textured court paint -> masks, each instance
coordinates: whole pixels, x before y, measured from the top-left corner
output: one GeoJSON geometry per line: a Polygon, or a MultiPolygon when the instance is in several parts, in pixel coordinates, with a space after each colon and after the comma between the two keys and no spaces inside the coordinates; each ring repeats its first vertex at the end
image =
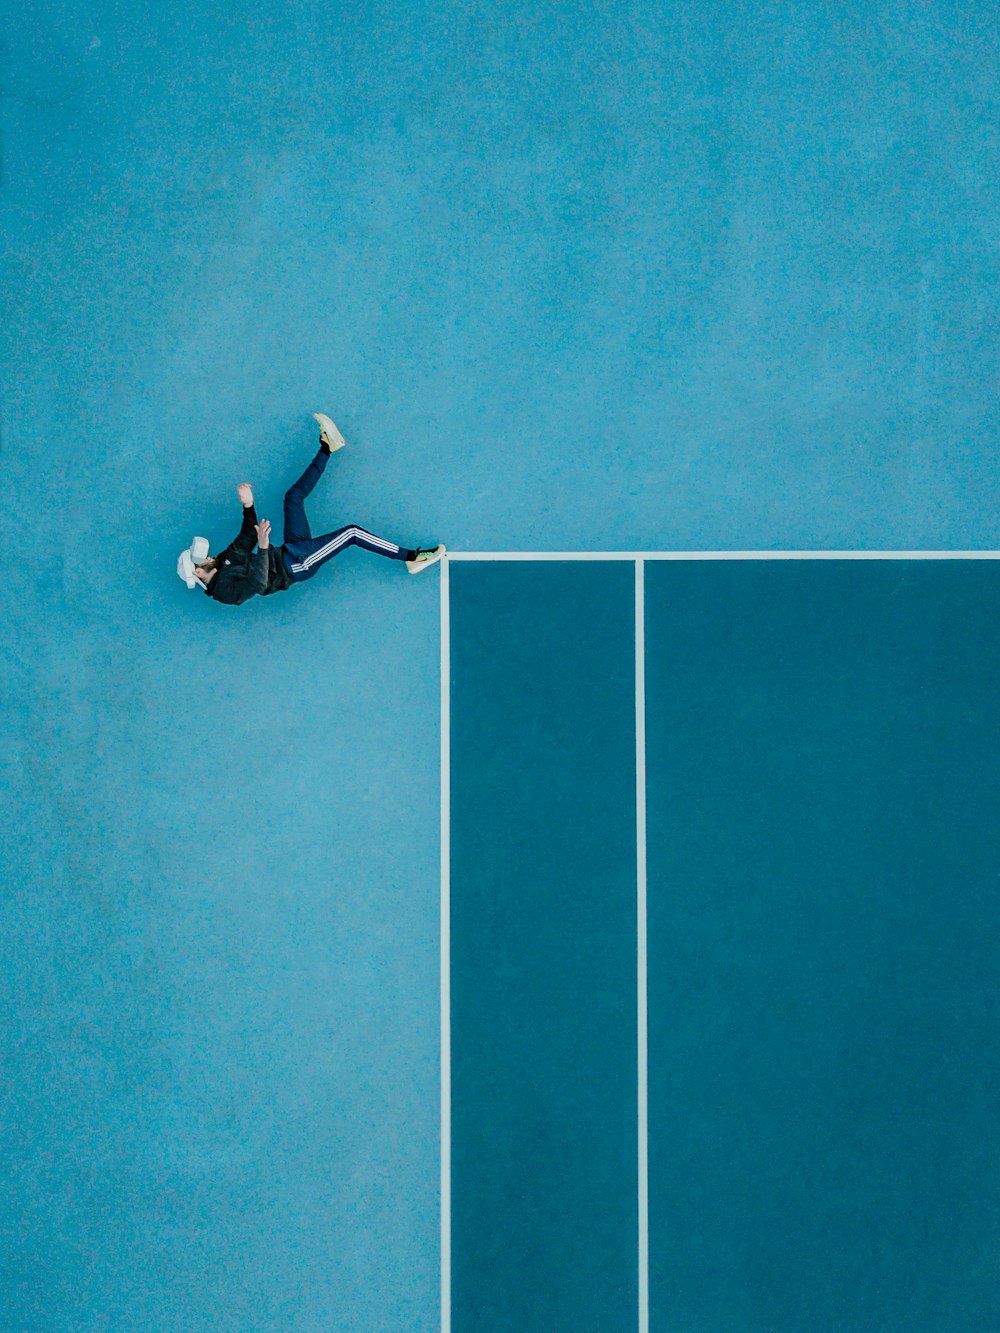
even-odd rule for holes
{"type": "Polygon", "coordinates": [[[452,871],[453,1327],[456,1333],[593,1333],[634,1328],[637,1314],[634,669],[633,571],[629,566],[466,566],[451,568],[452,760],[452,871]]]}
{"type": "Polygon", "coordinates": [[[995,1240],[1000,1183],[995,1147],[1000,1085],[997,1055],[1000,940],[997,755],[1000,751],[1000,570],[994,564],[687,565],[646,566],[650,1030],[650,1216],[652,1328],[749,1333],[966,1333],[1000,1326],[995,1240]]]}
{"type": "Polygon", "coordinates": [[[4,912],[0,932],[6,1048],[0,1236],[0,1302],[15,1320],[58,1331],[247,1328],[246,1309],[273,1327],[425,1330],[437,1324],[437,836],[436,574],[413,581],[351,552],[301,597],[225,614],[188,594],[172,572],[178,549],[198,531],[220,542],[233,532],[236,482],[251,479],[270,518],[314,447],[310,411],[331,410],[348,437],[314,503],[320,521],[473,549],[996,545],[998,98],[995,5],[899,1],[842,8],[777,4],[509,4],[43,0],[4,8],[0,205],[0,546],[8,563],[0,585],[4,912]],[[191,798],[214,790],[236,770],[240,818],[191,798]]]}

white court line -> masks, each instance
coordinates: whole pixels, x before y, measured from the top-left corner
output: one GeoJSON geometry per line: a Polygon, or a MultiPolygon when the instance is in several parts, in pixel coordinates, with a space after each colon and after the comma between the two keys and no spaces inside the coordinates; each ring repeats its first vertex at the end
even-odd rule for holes
{"type": "Polygon", "coordinates": [[[446,560],[502,561],[639,560],[669,560],[688,561],[711,560],[897,560],[1000,559],[1000,550],[799,550],[699,551],[681,551],[592,552],[588,551],[562,552],[538,551],[483,552],[449,551],[446,560]]]}
{"type": "Polygon", "coordinates": [[[646,807],[645,669],[644,561],[638,558],[635,563],[635,662],[637,909],[637,1047],[638,1121],[638,1280],[639,1312],[638,1333],[649,1333],[649,1237],[648,1214],[648,1046],[647,975],[646,807]]]}
{"type": "Polygon", "coordinates": [[[450,1001],[450,607],[448,563],[442,559],[440,583],[440,704],[441,708],[440,797],[440,1019],[441,1100],[440,1223],[441,1271],[441,1333],[451,1333],[451,1026],[450,1001]]]}

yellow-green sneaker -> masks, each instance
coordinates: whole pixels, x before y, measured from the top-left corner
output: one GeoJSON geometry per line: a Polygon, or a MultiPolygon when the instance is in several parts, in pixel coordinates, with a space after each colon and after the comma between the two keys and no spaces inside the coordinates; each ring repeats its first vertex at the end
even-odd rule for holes
{"type": "Polygon", "coordinates": [[[327,446],[331,452],[344,447],[346,441],[330,417],[321,413],[315,413],[314,418],[320,426],[320,441],[327,446]]]}
{"type": "Polygon", "coordinates": [[[446,548],[442,543],[431,549],[417,548],[414,559],[405,561],[407,569],[410,574],[416,574],[428,568],[439,561],[446,552],[446,548]]]}

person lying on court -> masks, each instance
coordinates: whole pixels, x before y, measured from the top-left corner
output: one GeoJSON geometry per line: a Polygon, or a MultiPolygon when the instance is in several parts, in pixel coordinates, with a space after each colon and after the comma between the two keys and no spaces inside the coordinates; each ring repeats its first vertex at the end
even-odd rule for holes
{"type": "Polygon", "coordinates": [[[242,527],[236,539],[217,556],[210,556],[208,539],[197,537],[178,559],[177,572],[191,590],[200,584],[208,596],[221,603],[240,605],[256,594],[267,596],[312,578],[324,564],[352,544],[405,564],[412,575],[421,572],[440,560],[447,550],[443,544],[430,548],[403,548],[354,524],[313,538],[303,503],[323,473],[332,452],[346,445],[343,437],[328,415],[314,414],[320,426],[320,448],[311,464],[284,496],[284,544],[276,549],[270,545],[270,521],[257,519],[251,486],[243,482],[237,491],[244,508],[242,527]]]}

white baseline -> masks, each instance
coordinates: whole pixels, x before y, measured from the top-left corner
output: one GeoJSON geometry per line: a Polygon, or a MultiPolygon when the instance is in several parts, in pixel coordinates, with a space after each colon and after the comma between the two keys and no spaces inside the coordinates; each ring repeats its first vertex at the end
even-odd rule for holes
{"type": "Polygon", "coordinates": [[[724,560],[939,560],[1000,559],[1000,550],[771,550],[707,551],[688,550],[684,551],[646,551],[624,552],[573,551],[569,552],[537,551],[480,552],[468,551],[449,551],[445,559],[453,561],[597,561],[676,560],[681,561],[724,560]]]}

